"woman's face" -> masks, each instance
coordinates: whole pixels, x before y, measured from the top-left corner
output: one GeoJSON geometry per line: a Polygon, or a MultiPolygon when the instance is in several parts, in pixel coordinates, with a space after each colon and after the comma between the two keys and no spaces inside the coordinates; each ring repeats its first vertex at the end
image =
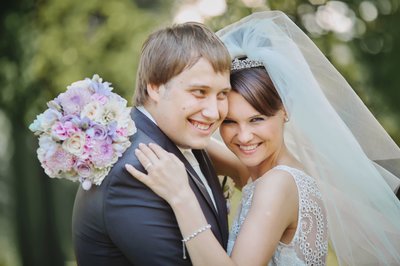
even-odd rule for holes
{"type": "Polygon", "coordinates": [[[261,114],[250,105],[241,95],[236,92],[231,91],[228,95],[228,115],[220,127],[220,134],[228,148],[248,167],[262,167],[263,163],[272,160],[278,156],[280,151],[283,146],[283,132],[285,113],[283,110],[279,110],[274,116],[268,117],[261,114]]]}

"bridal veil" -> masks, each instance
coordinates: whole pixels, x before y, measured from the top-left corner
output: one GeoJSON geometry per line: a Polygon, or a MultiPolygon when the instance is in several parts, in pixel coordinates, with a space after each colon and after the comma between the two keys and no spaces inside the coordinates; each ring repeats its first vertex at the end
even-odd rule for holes
{"type": "Polygon", "coordinates": [[[317,180],[328,212],[329,234],[331,244],[335,251],[340,265],[400,265],[400,203],[393,192],[400,186],[400,149],[373,116],[346,81],[302,30],[283,13],[278,11],[267,11],[253,14],[221,30],[217,34],[227,46],[232,58],[247,56],[253,60],[262,61],[278,91],[291,120],[285,126],[285,140],[288,147],[305,166],[309,174],[317,180]]]}

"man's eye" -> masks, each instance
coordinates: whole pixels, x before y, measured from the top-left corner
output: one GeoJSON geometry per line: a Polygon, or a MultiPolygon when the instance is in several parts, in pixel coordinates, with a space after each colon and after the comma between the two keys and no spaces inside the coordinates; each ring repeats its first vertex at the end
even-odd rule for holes
{"type": "Polygon", "coordinates": [[[219,93],[217,97],[219,100],[225,100],[227,98],[228,92],[229,91],[223,91],[219,93]]]}
{"type": "Polygon", "coordinates": [[[195,89],[197,90],[192,90],[192,92],[195,96],[200,97],[204,96],[206,94],[205,90],[199,89],[195,89]]]}
{"type": "Polygon", "coordinates": [[[234,123],[234,121],[229,119],[224,119],[222,123],[225,124],[230,124],[234,123]]]}

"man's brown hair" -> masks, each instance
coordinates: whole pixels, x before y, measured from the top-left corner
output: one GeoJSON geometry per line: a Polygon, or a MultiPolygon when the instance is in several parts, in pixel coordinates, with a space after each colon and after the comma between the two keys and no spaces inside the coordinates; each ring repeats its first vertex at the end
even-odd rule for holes
{"type": "Polygon", "coordinates": [[[230,72],[231,59],[228,52],[221,40],[209,29],[205,25],[194,22],[188,22],[161,29],[151,34],[143,44],[136,80],[136,85],[134,97],[134,105],[139,106],[144,104],[148,98],[147,89],[147,84],[161,85],[166,83],[172,78],[179,74],[187,68],[192,66],[202,57],[208,60],[216,73],[230,72]]]}

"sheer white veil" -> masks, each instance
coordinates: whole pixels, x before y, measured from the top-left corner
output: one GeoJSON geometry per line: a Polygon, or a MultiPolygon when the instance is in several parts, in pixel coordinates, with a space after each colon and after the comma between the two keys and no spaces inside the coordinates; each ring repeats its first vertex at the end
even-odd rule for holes
{"type": "Polygon", "coordinates": [[[302,30],[284,14],[278,11],[267,11],[253,14],[217,32],[233,58],[246,56],[253,60],[262,61],[279,93],[291,120],[285,126],[285,142],[289,148],[305,166],[309,174],[315,177],[322,193],[327,210],[330,241],[341,265],[400,265],[400,203],[393,192],[400,186],[400,149],[368,110],[346,81],[302,30]]]}

